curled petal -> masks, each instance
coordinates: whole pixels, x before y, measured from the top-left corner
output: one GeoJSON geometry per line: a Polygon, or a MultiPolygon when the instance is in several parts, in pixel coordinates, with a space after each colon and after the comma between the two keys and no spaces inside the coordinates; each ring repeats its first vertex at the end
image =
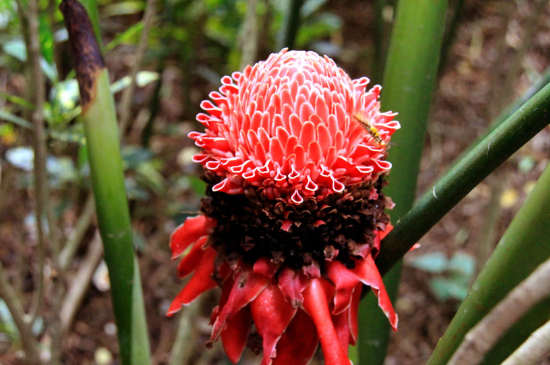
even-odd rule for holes
{"type": "Polygon", "coordinates": [[[214,288],[218,284],[211,278],[214,271],[214,259],[216,255],[216,251],[213,248],[209,247],[205,252],[201,260],[198,264],[195,272],[187,284],[176,297],[172,303],[167,313],[168,316],[171,316],[180,310],[182,305],[188,305],[202,293],[207,290],[214,288]]]}
{"type": "Polygon", "coordinates": [[[357,340],[358,332],[358,314],[361,297],[362,287],[362,283],[358,283],[352,296],[352,300],[349,309],[349,316],[350,340],[350,344],[355,345],[357,340]]]}
{"type": "Polygon", "coordinates": [[[378,298],[378,302],[380,307],[388,318],[394,330],[397,330],[398,319],[385,288],[381,276],[371,255],[368,255],[364,260],[356,260],[356,267],[352,270],[363,283],[371,287],[374,293],[378,298]]]}
{"type": "Polygon", "coordinates": [[[228,194],[238,194],[243,192],[243,187],[235,182],[228,178],[224,179],[224,180],[217,184],[212,187],[212,190],[217,192],[218,191],[224,192],[228,194]]]}
{"type": "Polygon", "coordinates": [[[271,279],[276,272],[279,266],[274,263],[269,259],[265,257],[261,257],[258,261],[257,260],[253,267],[253,273],[259,275],[263,276],[267,278],[271,279]]]}
{"type": "Polygon", "coordinates": [[[213,326],[211,337],[208,343],[212,343],[217,340],[221,332],[227,324],[228,319],[256,298],[267,286],[269,282],[269,279],[260,275],[255,275],[249,267],[241,269],[237,275],[228,297],[227,301],[221,310],[213,326]]]}
{"type": "Polygon", "coordinates": [[[195,243],[188,254],[182,258],[178,266],[177,272],[180,279],[185,277],[195,270],[197,266],[201,260],[204,254],[203,247],[207,240],[207,236],[203,236],[195,243]]]}
{"type": "Polygon", "coordinates": [[[172,259],[176,258],[184,252],[187,247],[198,240],[199,238],[208,234],[208,230],[216,225],[216,221],[203,215],[199,215],[199,216],[187,218],[185,222],[176,229],[172,234],[170,241],[170,247],[172,251],[172,259]]]}
{"type": "Polygon", "coordinates": [[[263,359],[261,365],[267,365],[271,364],[271,359],[277,357],[276,346],[283,333],[296,313],[297,309],[292,307],[285,299],[277,285],[271,284],[259,294],[257,298],[250,305],[253,319],[259,334],[263,337],[263,359]]]}
{"type": "Polygon", "coordinates": [[[224,349],[230,361],[236,364],[239,360],[245,348],[252,321],[252,318],[249,307],[244,307],[228,320],[228,325],[221,333],[221,338],[224,349]]]}
{"type": "Polygon", "coordinates": [[[349,307],[352,299],[352,294],[359,282],[359,280],[355,274],[348,269],[339,261],[335,260],[335,261],[326,262],[327,276],[335,285],[334,308],[332,313],[336,315],[341,313],[349,307]]]}
{"type": "Polygon", "coordinates": [[[310,318],[303,310],[298,309],[293,319],[277,344],[277,355],[273,360],[272,365],[307,365],[315,353],[318,345],[318,339],[315,326],[310,318]],[[306,336],[303,335],[305,332],[306,336]]]}
{"type": "Polygon", "coordinates": [[[316,327],[319,338],[325,359],[326,365],[349,365],[350,361],[348,360],[346,352],[341,347],[338,336],[334,327],[328,306],[327,297],[321,282],[322,279],[311,279],[310,284],[304,292],[304,298],[303,307],[312,319],[316,327]]]}
{"type": "Polygon", "coordinates": [[[336,315],[332,315],[332,320],[338,339],[340,346],[345,354],[346,358],[348,355],[348,349],[350,341],[349,315],[349,308],[343,312],[336,315]]]}
{"type": "Polygon", "coordinates": [[[288,302],[295,308],[301,306],[304,299],[302,294],[309,282],[306,276],[303,272],[294,270],[287,266],[282,269],[279,273],[278,278],[278,285],[286,300],[288,302]]]}

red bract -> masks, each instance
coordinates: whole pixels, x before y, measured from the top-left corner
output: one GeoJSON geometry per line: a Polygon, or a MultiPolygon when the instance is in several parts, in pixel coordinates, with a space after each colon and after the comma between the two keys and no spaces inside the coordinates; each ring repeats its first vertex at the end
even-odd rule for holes
{"type": "Polygon", "coordinates": [[[327,365],[348,364],[347,348],[357,340],[357,315],[363,284],[371,287],[393,328],[397,327],[397,318],[374,261],[382,239],[391,229],[388,216],[383,211],[393,205],[381,190],[390,164],[384,160],[390,136],[399,126],[391,113],[379,113],[379,85],[365,93],[366,78],[352,80],[327,57],[322,58],[313,52],[283,51],[268,59],[222,80],[220,91],[209,94],[216,104],[205,100],[201,106],[208,112],[196,118],[206,126],[205,133],[194,132],[189,134],[204,151],[193,158],[204,166],[207,195],[202,204],[203,215],[188,219],[173,233],[170,244],[174,259],[184,254],[177,271],[181,277],[194,274],[173,302],[168,312],[169,316],[194,300],[204,291],[220,286],[222,290],[220,302],[212,314],[212,333],[207,345],[221,338],[225,350],[231,361],[238,361],[247,343],[252,323],[263,344],[263,364],[308,364],[320,341],[327,365]]]}

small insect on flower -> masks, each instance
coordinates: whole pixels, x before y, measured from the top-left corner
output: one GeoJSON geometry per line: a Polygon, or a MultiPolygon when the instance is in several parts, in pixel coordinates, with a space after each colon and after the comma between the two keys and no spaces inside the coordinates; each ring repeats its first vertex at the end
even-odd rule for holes
{"type": "Polygon", "coordinates": [[[361,114],[357,113],[352,116],[361,124],[361,125],[372,137],[378,144],[384,147],[386,145],[385,141],[381,138],[379,130],[375,127],[365,118],[361,115],[361,114]]]}

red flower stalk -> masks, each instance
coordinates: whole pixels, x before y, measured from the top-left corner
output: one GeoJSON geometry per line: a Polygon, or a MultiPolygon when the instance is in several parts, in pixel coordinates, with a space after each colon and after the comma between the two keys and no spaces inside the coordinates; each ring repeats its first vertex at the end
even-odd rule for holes
{"type": "Polygon", "coordinates": [[[208,345],[220,338],[231,361],[238,362],[250,336],[262,337],[263,364],[308,364],[320,341],[327,365],[348,364],[347,348],[357,340],[357,316],[362,287],[367,284],[378,297],[380,306],[395,329],[398,321],[373,259],[380,250],[380,240],[392,229],[384,209],[393,206],[380,190],[391,164],[384,160],[390,136],[399,126],[392,113],[380,113],[378,98],[381,87],[377,86],[365,93],[368,78],[353,80],[330,59],[310,52],[284,50],[242,72],[224,77],[219,92],[212,92],[209,97],[215,102],[205,101],[200,105],[208,114],[201,113],[196,117],[205,127],[205,133],[193,132],[189,135],[203,151],[193,159],[204,166],[203,178],[208,184],[207,195],[202,204],[203,215],[188,219],[173,233],[170,244],[174,260],[186,252],[178,267],[179,277],[194,274],[170,306],[169,315],[195,300],[201,293],[217,286],[222,287],[221,300],[212,315],[213,330],[208,345]],[[250,333],[253,322],[256,333],[250,333]]]}

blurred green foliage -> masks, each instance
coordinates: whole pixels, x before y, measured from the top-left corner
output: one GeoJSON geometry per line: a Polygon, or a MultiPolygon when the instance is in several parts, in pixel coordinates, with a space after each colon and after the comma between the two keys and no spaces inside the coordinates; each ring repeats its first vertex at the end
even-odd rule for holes
{"type": "Polygon", "coordinates": [[[444,253],[436,251],[411,258],[408,265],[434,275],[430,280],[429,284],[432,291],[440,301],[451,299],[462,301],[468,293],[471,283],[475,273],[475,256],[461,252],[456,252],[449,260],[444,253]]]}

